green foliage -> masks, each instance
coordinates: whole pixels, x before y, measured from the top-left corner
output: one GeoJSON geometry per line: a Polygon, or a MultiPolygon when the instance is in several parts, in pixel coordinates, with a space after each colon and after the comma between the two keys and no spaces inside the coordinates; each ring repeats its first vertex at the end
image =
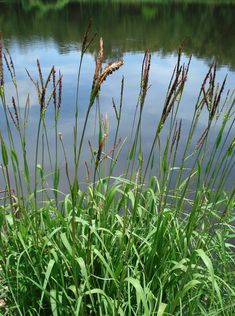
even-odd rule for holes
{"type": "MultiPolygon", "coordinates": [[[[27,220],[18,220],[16,226],[12,225],[11,215],[2,223],[1,246],[1,284],[5,285],[6,311],[11,315],[15,314],[66,315],[146,315],[178,315],[182,314],[203,315],[232,315],[234,311],[234,257],[227,239],[234,234],[234,229],[231,225],[233,205],[228,209],[228,215],[211,235],[212,226],[207,228],[208,219],[217,221],[217,206],[211,206],[208,201],[200,215],[200,223],[195,225],[187,212],[179,217],[173,209],[165,208],[159,213],[158,208],[160,196],[155,190],[156,179],[152,179],[152,183],[139,198],[137,215],[133,224],[133,201],[130,196],[136,196],[134,183],[129,183],[129,195],[119,189],[125,184],[125,179],[117,178],[109,189],[105,189],[105,178],[97,184],[100,190],[92,195],[87,192],[84,197],[80,191],[81,207],[76,209],[75,222],[76,235],[74,240],[72,224],[72,202],[68,195],[62,208],[66,209],[67,215],[63,215],[50,204],[27,215],[27,220]],[[120,204],[128,208],[127,216],[120,216],[118,211],[120,204]],[[37,230],[37,238],[32,224],[36,219],[40,215],[37,230]],[[88,215],[91,205],[96,210],[93,218],[88,215]],[[192,223],[194,228],[187,237],[187,229],[192,223]]],[[[226,197],[223,203],[227,204],[229,197],[226,197]]]]}
{"type": "MultiPolygon", "coordinates": [[[[151,54],[147,51],[144,57],[141,76],[140,92],[136,109],[123,176],[113,177],[114,171],[123,144],[118,144],[119,128],[123,106],[124,78],[121,83],[119,108],[113,101],[117,121],[109,171],[104,174],[102,166],[108,155],[102,156],[108,134],[108,118],[102,119],[98,102],[98,124],[99,128],[97,150],[90,145],[92,166],[91,170],[87,167],[89,181],[82,187],[78,173],[88,120],[105,78],[123,64],[115,62],[102,67],[103,49],[101,40],[94,78],[98,84],[99,89],[93,84],[81,135],[77,131],[77,116],[75,115],[73,134],[74,140],[73,175],[69,173],[66,148],[62,136],[57,134],[57,123],[59,119],[60,99],[55,93],[61,94],[61,75],[57,80],[53,66],[45,80],[38,60],[38,81],[29,76],[38,92],[39,114],[35,145],[34,179],[27,162],[33,157],[29,154],[25,136],[27,128],[27,110],[22,118],[19,104],[14,102],[14,114],[8,111],[4,92],[1,98],[6,125],[6,140],[1,134],[1,169],[6,189],[1,191],[3,195],[0,211],[0,313],[7,315],[108,315],[233,315],[235,311],[234,245],[231,240],[235,235],[234,221],[235,189],[224,191],[228,175],[234,170],[235,148],[231,132],[234,127],[234,90],[223,99],[225,80],[220,84],[216,84],[216,65],[211,66],[201,85],[190,128],[185,139],[182,121],[178,121],[178,111],[188,76],[190,58],[187,65],[181,63],[182,50],[179,49],[178,58],[167,92],[160,119],[156,126],[147,158],[142,151],[141,127],[151,65],[151,54]],[[48,106],[54,106],[54,137],[56,152],[52,153],[48,141],[48,131],[46,120],[48,106]],[[63,199],[59,201],[60,169],[65,166],[69,190],[63,199]],[[203,111],[208,115],[207,127],[199,139],[195,140],[195,133],[200,123],[200,118],[203,111]],[[64,166],[60,165],[58,159],[58,137],[64,154],[64,166]],[[52,187],[49,191],[44,179],[51,179],[52,187]],[[183,152],[179,152],[179,144],[183,140],[183,152]],[[13,128],[16,128],[18,138],[13,137],[13,128]],[[19,148],[17,152],[15,144],[19,139],[19,148]],[[48,159],[49,171],[45,166],[48,159]]],[[[78,96],[83,55],[93,38],[89,27],[83,40],[76,95],[78,96]]],[[[18,93],[13,61],[7,64],[18,93]]],[[[75,106],[75,113],[78,113],[79,102],[75,106]]]]}

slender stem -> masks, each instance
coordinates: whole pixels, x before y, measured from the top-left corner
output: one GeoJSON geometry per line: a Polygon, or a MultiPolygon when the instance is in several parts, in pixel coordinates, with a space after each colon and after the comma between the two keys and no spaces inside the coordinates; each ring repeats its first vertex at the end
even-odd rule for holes
{"type": "Polygon", "coordinates": [[[35,210],[37,210],[37,166],[38,160],[39,144],[40,134],[42,119],[42,114],[40,114],[40,118],[39,120],[37,132],[36,145],[35,159],[34,174],[34,188],[35,210]]]}
{"type": "Polygon", "coordinates": [[[78,130],[78,115],[79,111],[78,102],[79,93],[80,81],[81,72],[83,57],[84,55],[82,51],[81,54],[78,71],[77,78],[76,96],[76,100],[75,117],[75,123],[74,140],[74,162],[76,167],[77,155],[77,148],[78,130]]]}

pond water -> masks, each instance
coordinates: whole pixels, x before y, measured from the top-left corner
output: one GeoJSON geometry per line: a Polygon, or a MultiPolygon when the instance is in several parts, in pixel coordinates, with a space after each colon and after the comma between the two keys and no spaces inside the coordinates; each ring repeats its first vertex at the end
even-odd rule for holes
{"type": "MultiPolygon", "coordinates": [[[[107,79],[101,90],[100,97],[100,108],[103,115],[107,112],[109,119],[109,133],[110,145],[115,129],[116,123],[112,103],[112,98],[119,103],[121,78],[125,77],[122,121],[119,135],[123,139],[130,136],[131,125],[138,97],[140,82],[140,75],[143,57],[146,49],[152,52],[152,61],[149,81],[150,85],[145,105],[142,129],[142,139],[145,152],[149,150],[156,125],[160,117],[166,92],[171,75],[177,59],[178,46],[183,45],[183,59],[186,63],[192,53],[192,59],[188,81],[186,85],[178,117],[183,119],[183,127],[186,134],[190,124],[195,103],[204,77],[211,63],[216,60],[218,66],[217,81],[222,82],[225,76],[228,75],[226,89],[233,89],[235,85],[235,43],[234,39],[235,21],[235,5],[169,4],[149,4],[105,2],[101,3],[90,2],[68,3],[64,5],[53,6],[49,3],[40,6],[26,1],[18,2],[0,1],[0,29],[3,35],[4,45],[11,53],[15,66],[20,93],[20,100],[24,106],[26,98],[30,92],[31,108],[28,135],[28,148],[33,157],[35,151],[36,127],[39,115],[39,108],[36,92],[26,73],[25,68],[29,71],[33,78],[37,78],[36,60],[39,59],[45,77],[53,64],[63,75],[63,92],[61,114],[59,129],[62,134],[69,160],[73,161],[73,132],[76,91],[76,82],[82,38],[90,19],[92,19],[92,28],[94,32],[98,32],[98,36],[85,55],[82,68],[79,101],[79,128],[82,124],[89,100],[89,95],[95,67],[99,36],[103,37],[105,63],[123,58],[124,66],[107,79]]],[[[89,161],[90,153],[88,139],[97,147],[97,131],[95,131],[95,123],[96,112],[94,107],[89,120],[81,162],[80,175],[84,177],[84,161],[89,161]]],[[[127,150],[125,145],[116,168],[116,174],[122,172],[127,150]]],[[[6,93],[9,100],[14,93],[10,81],[10,76],[5,73],[6,93]]],[[[53,106],[48,108],[47,119],[49,130],[53,128],[53,106]]],[[[207,123],[208,116],[206,113],[201,117],[199,135],[207,123]]],[[[54,145],[54,133],[48,135],[52,150],[54,145]]],[[[63,153],[60,153],[60,164],[64,167],[63,153]]],[[[229,181],[229,187],[233,184],[234,173],[229,181]]],[[[182,144],[187,136],[182,132],[182,144]]],[[[4,127],[3,115],[1,115],[0,122],[4,127]]],[[[62,180],[61,189],[66,186],[62,180]]]]}

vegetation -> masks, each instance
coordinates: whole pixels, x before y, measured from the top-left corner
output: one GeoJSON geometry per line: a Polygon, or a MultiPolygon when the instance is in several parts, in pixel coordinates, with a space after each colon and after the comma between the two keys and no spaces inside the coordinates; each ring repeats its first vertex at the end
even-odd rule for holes
{"type": "Polygon", "coordinates": [[[181,63],[181,48],[169,85],[161,117],[156,127],[148,155],[142,152],[141,129],[149,83],[149,74],[151,67],[151,55],[147,50],[144,56],[141,73],[140,88],[129,146],[126,168],[118,178],[113,176],[124,140],[119,140],[119,128],[122,115],[125,80],[120,83],[120,102],[113,100],[113,106],[116,117],[116,131],[111,150],[106,147],[108,136],[108,118],[101,115],[101,108],[98,99],[104,80],[123,65],[123,60],[118,60],[103,67],[103,42],[101,38],[87,110],[81,136],[78,132],[79,105],[78,98],[83,58],[94,37],[88,28],[82,42],[80,63],[78,69],[74,127],[72,133],[74,141],[74,160],[73,173],[69,173],[66,145],[63,141],[63,135],[58,133],[58,120],[63,119],[60,115],[62,87],[62,75],[53,67],[45,78],[38,60],[38,80],[27,74],[38,92],[39,113],[37,129],[35,136],[35,155],[29,152],[26,138],[30,108],[30,101],[28,97],[24,108],[13,97],[11,109],[6,99],[4,75],[9,72],[18,97],[18,88],[14,65],[9,52],[3,51],[0,39],[0,93],[6,124],[7,138],[1,130],[1,170],[5,183],[0,211],[0,277],[1,313],[7,315],[198,315],[233,315],[235,311],[234,248],[231,239],[234,235],[234,222],[235,189],[224,190],[228,176],[234,170],[235,140],[231,135],[234,124],[234,90],[224,94],[226,79],[220,84],[216,82],[216,65],[212,64],[201,85],[190,129],[186,139],[182,139],[184,129],[177,115],[190,65],[190,57],[187,65],[181,63]],[[91,165],[86,162],[87,184],[83,189],[77,171],[84,166],[81,158],[88,119],[96,106],[98,111],[98,146],[91,144],[91,165]],[[55,152],[51,152],[46,121],[48,107],[54,107],[54,130],[55,152]],[[65,167],[69,190],[63,198],[59,190],[60,172],[65,167]],[[194,137],[204,110],[208,116],[208,125],[198,140],[194,137]],[[64,157],[64,166],[59,165],[58,146],[62,146],[64,157]],[[161,136],[166,124],[170,124],[166,140],[161,136]],[[35,159],[33,175],[28,169],[30,159],[35,159]],[[108,170],[105,174],[102,165],[109,158],[108,170]],[[53,182],[50,191],[44,183],[49,179],[53,182]],[[179,152],[179,145],[182,141],[185,145],[183,153],[179,152]],[[46,170],[46,163],[49,159],[50,170],[46,170]]]}

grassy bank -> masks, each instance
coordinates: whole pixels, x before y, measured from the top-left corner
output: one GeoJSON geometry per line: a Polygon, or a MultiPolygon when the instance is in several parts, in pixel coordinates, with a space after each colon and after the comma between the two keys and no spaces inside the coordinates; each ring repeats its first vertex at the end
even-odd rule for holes
{"type": "Polygon", "coordinates": [[[146,50],[141,68],[139,93],[131,134],[128,138],[129,149],[123,174],[114,178],[114,173],[124,140],[119,140],[119,129],[122,118],[125,78],[116,86],[120,91],[120,99],[111,101],[116,118],[116,129],[111,149],[106,147],[109,131],[108,116],[101,116],[102,110],[97,98],[102,92],[103,82],[123,65],[123,61],[119,60],[103,66],[103,42],[101,38],[89,100],[81,134],[78,131],[80,79],[84,55],[93,39],[93,35],[88,28],[82,43],[80,63],[78,69],[74,124],[72,129],[74,165],[68,166],[68,152],[58,129],[58,121],[63,119],[60,114],[63,87],[61,74],[52,67],[48,74],[44,75],[37,60],[38,78],[34,78],[27,72],[37,91],[39,107],[39,114],[35,136],[35,153],[29,152],[26,136],[30,110],[30,101],[27,97],[25,108],[20,106],[18,98],[12,98],[11,108],[5,96],[5,74],[9,72],[17,95],[19,95],[14,65],[10,55],[4,48],[0,38],[0,69],[1,101],[7,130],[0,132],[1,148],[1,169],[4,186],[1,191],[0,226],[0,310],[3,315],[209,315],[231,315],[235,313],[234,247],[231,240],[234,236],[234,223],[235,189],[224,190],[228,176],[234,170],[235,142],[232,134],[235,116],[234,105],[234,91],[226,92],[226,79],[218,84],[216,80],[216,64],[211,65],[199,90],[197,102],[192,109],[194,114],[186,140],[182,138],[184,131],[178,112],[190,66],[190,57],[186,64],[182,64],[182,50],[180,49],[168,88],[160,119],[157,123],[147,155],[142,152],[141,129],[149,83],[149,75],[151,68],[151,54],[146,50]],[[81,158],[89,117],[96,107],[98,115],[98,132],[96,144],[91,144],[91,164],[85,162],[87,178],[86,186],[82,187],[78,174],[84,163],[81,158]],[[201,114],[206,111],[208,118],[208,123],[200,138],[195,140],[195,132],[199,127],[201,114]],[[61,195],[60,189],[60,174],[63,167],[65,169],[69,190],[61,195]],[[54,130],[49,132],[46,121],[48,107],[54,107],[54,130]],[[47,139],[50,132],[54,133],[55,151],[52,152],[47,139]],[[60,166],[58,156],[59,148],[63,149],[64,163],[60,166]],[[166,138],[162,139],[162,133],[166,124],[170,125],[166,138]],[[103,172],[103,162],[110,160],[106,173],[103,172]],[[34,170],[30,170],[28,162],[34,158],[34,170]],[[49,190],[45,182],[49,177],[53,185],[49,190]],[[184,151],[179,153],[179,146],[184,141],[184,151]],[[45,168],[49,160],[49,171],[45,168]],[[15,149],[20,143],[20,150],[15,149]]]}

